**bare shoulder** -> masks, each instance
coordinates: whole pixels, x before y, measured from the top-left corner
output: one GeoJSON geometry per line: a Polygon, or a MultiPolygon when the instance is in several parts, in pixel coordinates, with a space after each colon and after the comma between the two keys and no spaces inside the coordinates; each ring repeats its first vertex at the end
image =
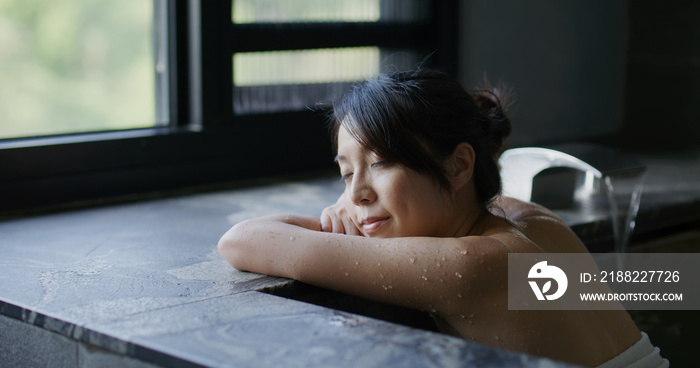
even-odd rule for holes
{"type": "Polygon", "coordinates": [[[564,223],[555,213],[545,207],[535,203],[522,201],[514,198],[502,196],[498,196],[493,202],[492,212],[493,214],[516,222],[538,220],[544,219],[564,223]]]}
{"type": "Polygon", "coordinates": [[[540,205],[511,198],[501,196],[494,201],[493,214],[507,221],[512,226],[507,232],[514,238],[525,237],[544,252],[558,252],[562,253],[573,252],[588,252],[578,237],[565,222],[552,211],[540,205]]]}

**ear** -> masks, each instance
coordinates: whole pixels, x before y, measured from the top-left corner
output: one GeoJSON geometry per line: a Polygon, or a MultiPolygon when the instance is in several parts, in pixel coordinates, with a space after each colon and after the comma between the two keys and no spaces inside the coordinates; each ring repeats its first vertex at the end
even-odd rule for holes
{"type": "Polygon", "coordinates": [[[465,142],[463,142],[458,144],[449,159],[448,166],[452,188],[455,193],[457,191],[469,183],[472,177],[475,163],[475,155],[474,150],[471,145],[465,142]]]}

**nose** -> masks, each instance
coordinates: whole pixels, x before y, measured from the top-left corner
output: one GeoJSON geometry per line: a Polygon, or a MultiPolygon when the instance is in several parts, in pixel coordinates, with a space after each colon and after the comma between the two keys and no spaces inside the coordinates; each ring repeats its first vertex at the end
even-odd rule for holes
{"type": "Polygon", "coordinates": [[[356,206],[368,205],[374,202],[377,197],[376,193],[373,188],[370,180],[363,175],[354,175],[353,178],[350,189],[350,198],[353,204],[358,205],[356,206]]]}

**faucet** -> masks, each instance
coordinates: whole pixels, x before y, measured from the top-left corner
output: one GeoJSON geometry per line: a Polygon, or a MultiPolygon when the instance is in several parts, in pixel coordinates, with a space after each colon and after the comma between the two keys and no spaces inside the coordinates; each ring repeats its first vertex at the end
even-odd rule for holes
{"type": "Polygon", "coordinates": [[[613,227],[616,250],[622,252],[626,250],[628,240],[635,225],[635,221],[640,202],[647,167],[637,159],[607,147],[585,143],[567,143],[544,147],[523,147],[506,150],[499,159],[504,194],[521,200],[537,202],[549,207],[566,207],[581,199],[589,199],[602,192],[605,196],[613,227]],[[619,218],[624,216],[624,222],[619,218]],[[537,186],[544,186],[544,190],[537,186]]]}

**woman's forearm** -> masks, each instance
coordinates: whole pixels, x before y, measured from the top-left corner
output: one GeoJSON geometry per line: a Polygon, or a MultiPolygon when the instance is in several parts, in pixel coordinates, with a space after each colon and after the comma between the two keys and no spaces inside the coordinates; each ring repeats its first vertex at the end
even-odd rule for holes
{"type": "Polygon", "coordinates": [[[320,218],[312,216],[288,215],[275,215],[242,221],[234,226],[220,238],[218,245],[219,252],[235,269],[289,277],[289,271],[284,264],[270,263],[271,258],[263,256],[268,252],[283,252],[284,243],[290,240],[295,240],[295,234],[310,230],[315,231],[321,231],[320,218]]]}

